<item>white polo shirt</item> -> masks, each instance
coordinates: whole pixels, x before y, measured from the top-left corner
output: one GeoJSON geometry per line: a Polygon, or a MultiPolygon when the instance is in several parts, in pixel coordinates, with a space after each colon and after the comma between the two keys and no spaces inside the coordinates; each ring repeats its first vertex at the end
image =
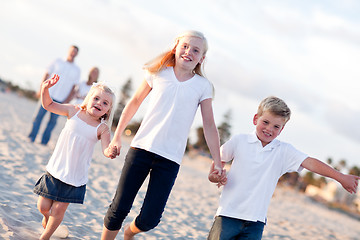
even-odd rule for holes
{"type": "Polygon", "coordinates": [[[68,97],[74,85],[78,84],[80,77],[80,68],[73,62],[69,62],[61,59],[57,59],[46,69],[51,78],[55,74],[59,74],[60,78],[56,85],[55,85],[49,89],[49,93],[52,99],[62,102],[68,97]]]}
{"type": "Polygon", "coordinates": [[[148,108],[140,127],[133,140],[131,146],[143,149],[154,153],[180,164],[185,150],[188,136],[194,118],[199,105],[204,99],[212,98],[212,84],[206,78],[196,75],[190,79],[184,82],[179,82],[176,77],[172,67],[169,67],[155,75],[148,74],[145,78],[149,85],[152,89],[148,108]]]}
{"type": "Polygon", "coordinates": [[[255,133],[252,134],[240,134],[233,137],[221,147],[221,159],[226,162],[233,160],[232,165],[228,174],[228,182],[224,187],[221,195],[218,209],[216,215],[225,216],[250,221],[257,221],[266,222],[266,216],[269,204],[279,178],[284,174],[288,172],[299,172],[303,169],[301,166],[302,162],[309,156],[297,150],[291,145],[275,139],[264,148],[255,133]]]}

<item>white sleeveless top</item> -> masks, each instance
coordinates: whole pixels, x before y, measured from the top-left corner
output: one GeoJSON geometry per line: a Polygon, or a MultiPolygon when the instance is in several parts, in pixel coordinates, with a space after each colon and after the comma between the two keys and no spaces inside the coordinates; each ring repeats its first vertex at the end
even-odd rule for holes
{"type": "Polygon", "coordinates": [[[98,140],[97,133],[98,128],[102,123],[95,127],[89,125],[78,117],[80,109],[72,118],[68,119],[59,137],[53,153],[45,169],[54,177],[70,185],[77,187],[81,186],[87,183],[88,179],[88,171],[95,145],[98,140]]]}

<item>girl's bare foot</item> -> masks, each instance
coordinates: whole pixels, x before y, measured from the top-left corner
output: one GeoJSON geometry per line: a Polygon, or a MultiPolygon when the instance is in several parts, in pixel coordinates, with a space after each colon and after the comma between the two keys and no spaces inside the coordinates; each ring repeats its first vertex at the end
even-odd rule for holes
{"type": "Polygon", "coordinates": [[[133,223],[127,224],[124,226],[124,240],[135,240],[135,235],[141,231],[139,230],[138,229],[135,225],[135,223],[131,222],[133,223]],[[136,229],[131,229],[131,224],[134,224],[135,228],[136,229]]]}
{"type": "Polygon", "coordinates": [[[46,228],[48,220],[48,217],[44,216],[42,221],[42,225],[44,229],[46,228]]]}
{"type": "Polygon", "coordinates": [[[126,224],[124,227],[124,240],[132,240],[136,239],[134,238],[134,234],[131,230],[130,228],[130,224],[126,224]]]}

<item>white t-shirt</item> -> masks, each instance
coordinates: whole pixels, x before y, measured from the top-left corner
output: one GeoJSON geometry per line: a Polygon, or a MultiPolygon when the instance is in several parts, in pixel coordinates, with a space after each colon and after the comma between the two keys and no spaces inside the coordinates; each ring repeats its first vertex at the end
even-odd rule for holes
{"type": "Polygon", "coordinates": [[[55,74],[59,74],[60,78],[56,85],[52,86],[54,87],[49,88],[49,91],[51,98],[57,101],[62,102],[67,98],[71,91],[74,85],[78,84],[80,77],[80,68],[74,63],[69,62],[61,59],[57,59],[48,67],[47,71],[51,77],[55,74]]]}
{"type": "Polygon", "coordinates": [[[77,85],[75,90],[76,92],[76,93],[72,102],[76,105],[81,104],[87,95],[92,86],[87,84],[87,81],[82,81],[77,85]]]}
{"type": "Polygon", "coordinates": [[[155,75],[147,74],[145,78],[149,85],[152,89],[151,96],[146,114],[137,133],[132,141],[131,146],[143,149],[157,154],[175,162],[180,164],[185,150],[188,136],[195,115],[200,102],[213,96],[212,85],[206,78],[196,75],[192,78],[184,82],[179,82],[176,77],[173,68],[169,67],[155,75]]]}
{"type": "Polygon", "coordinates": [[[97,132],[98,128],[102,123],[101,123],[96,127],[91,126],[79,118],[78,116],[79,110],[72,118],[68,119],[64,127],[59,136],[55,149],[45,169],[54,177],[70,185],[77,187],[81,186],[87,183],[88,179],[88,169],[89,169],[95,145],[98,140],[97,132]]]}
{"type": "Polygon", "coordinates": [[[255,133],[252,134],[240,134],[233,137],[221,147],[221,160],[227,162],[233,159],[232,165],[228,174],[228,182],[224,187],[221,195],[218,209],[216,215],[225,216],[250,221],[257,221],[266,222],[266,216],[269,204],[279,178],[284,174],[288,172],[299,172],[303,169],[301,166],[302,162],[309,156],[297,150],[291,145],[275,139],[263,148],[255,133]]]}

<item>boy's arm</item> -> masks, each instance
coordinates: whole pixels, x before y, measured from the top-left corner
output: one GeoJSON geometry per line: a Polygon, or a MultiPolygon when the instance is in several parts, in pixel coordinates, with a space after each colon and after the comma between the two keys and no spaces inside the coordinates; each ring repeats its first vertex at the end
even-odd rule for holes
{"type": "Polygon", "coordinates": [[[204,135],[211,154],[214,161],[214,168],[219,171],[219,175],[220,174],[222,170],[222,166],[220,156],[220,143],[218,131],[214,120],[212,105],[212,99],[205,99],[200,103],[203,122],[204,135]]]}
{"type": "Polygon", "coordinates": [[[343,187],[345,189],[350,193],[356,193],[358,184],[358,179],[359,181],[360,177],[352,175],[347,175],[342,173],[338,171],[326,164],[317,159],[309,157],[302,162],[301,166],[313,172],[321,175],[327,177],[331,178],[339,182],[343,187]]]}
{"type": "Polygon", "coordinates": [[[49,92],[49,88],[50,88],[56,84],[59,80],[59,76],[57,74],[53,74],[55,75],[51,78],[44,81],[41,86],[41,95],[40,93],[41,101],[42,105],[46,110],[59,115],[63,115],[68,117],[70,109],[74,109],[74,106],[65,104],[62,104],[54,102],[50,96],[49,92]]]}

